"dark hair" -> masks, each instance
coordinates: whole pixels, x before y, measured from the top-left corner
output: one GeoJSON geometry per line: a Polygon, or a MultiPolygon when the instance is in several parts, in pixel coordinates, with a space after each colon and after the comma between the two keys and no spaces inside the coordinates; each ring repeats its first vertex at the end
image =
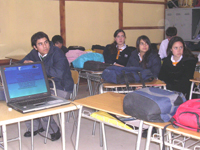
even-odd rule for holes
{"type": "Polygon", "coordinates": [[[177,28],[175,27],[168,27],[166,31],[166,35],[169,37],[172,37],[177,35],[177,28]]]}
{"type": "Polygon", "coordinates": [[[58,42],[63,44],[63,39],[60,35],[56,35],[52,37],[52,41],[55,46],[55,42],[56,44],[58,42]]]}
{"type": "Polygon", "coordinates": [[[144,68],[146,68],[147,63],[148,61],[148,57],[150,54],[152,52],[150,39],[146,36],[144,35],[143,35],[139,37],[138,38],[136,42],[136,46],[138,53],[140,52],[139,45],[140,45],[140,41],[142,40],[146,43],[148,44],[149,48],[145,54],[143,55],[142,62],[144,68]]]}
{"type": "Polygon", "coordinates": [[[168,44],[167,53],[167,54],[170,58],[172,54],[173,55],[171,50],[173,45],[174,45],[175,42],[181,42],[183,45],[183,56],[186,57],[194,57],[194,56],[191,51],[187,48],[182,38],[178,36],[176,36],[172,38],[171,39],[168,44]]]}
{"type": "MultiPolygon", "coordinates": [[[[118,53],[117,52],[117,46],[116,48],[117,43],[115,40],[111,45],[109,49],[111,53],[112,54],[118,53]]],[[[119,33],[122,32],[123,32],[124,36],[126,37],[126,36],[125,32],[121,29],[117,29],[119,30],[116,30],[114,34],[114,38],[116,38],[119,33]]]]}
{"type": "Polygon", "coordinates": [[[37,40],[45,37],[48,41],[49,43],[49,37],[47,36],[48,35],[43,32],[38,32],[34,34],[31,38],[31,44],[32,46],[36,46],[36,44],[37,40]]]}

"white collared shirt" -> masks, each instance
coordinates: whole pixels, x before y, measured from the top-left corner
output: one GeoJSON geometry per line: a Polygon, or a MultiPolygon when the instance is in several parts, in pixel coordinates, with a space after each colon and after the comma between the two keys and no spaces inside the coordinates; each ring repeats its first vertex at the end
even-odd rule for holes
{"type": "Polygon", "coordinates": [[[141,62],[142,60],[142,59],[140,55],[140,53],[138,53],[138,55],[141,62]]]}
{"type": "MultiPolygon", "coordinates": [[[[172,54],[171,59],[172,63],[175,62],[177,62],[178,64],[179,60],[180,62],[183,56],[181,54],[181,56],[178,61],[176,61],[174,60],[174,56],[172,54]]],[[[174,66],[175,66],[175,65],[174,64],[174,66]]]]}
{"type": "Polygon", "coordinates": [[[38,55],[41,61],[44,61],[41,59],[47,56],[47,54],[46,54],[42,56],[38,51],[38,55]]]}
{"type": "MultiPolygon", "coordinates": [[[[125,43],[124,46],[120,48],[120,52],[121,52],[127,47],[125,43]]],[[[118,48],[117,44],[116,47],[118,48]]]]}

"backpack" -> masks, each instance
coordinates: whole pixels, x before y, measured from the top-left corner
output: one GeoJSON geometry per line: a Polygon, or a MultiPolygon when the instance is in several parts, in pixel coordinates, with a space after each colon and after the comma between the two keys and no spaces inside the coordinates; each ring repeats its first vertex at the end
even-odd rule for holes
{"type": "Polygon", "coordinates": [[[86,61],[84,64],[84,65],[83,69],[87,70],[96,71],[102,71],[108,67],[109,66],[111,66],[111,64],[101,62],[95,61],[86,61]]]}
{"type": "Polygon", "coordinates": [[[138,119],[151,122],[168,122],[175,113],[179,105],[185,102],[186,100],[183,94],[179,92],[171,91],[153,87],[149,87],[147,88],[143,88],[130,93],[126,94],[123,101],[123,111],[128,115],[130,115],[137,118],[138,119]]]}
{"type": "Polygon", "coordinates": [[[103,71],[102,76],[102,77],[105,82],[119,84],[139,83],[144,82],[149,82],[153,80],[154,79],[153,75],[149,69],[143,69],[139,67],[125,67],[113,66],[109,66],[103,71]],[[144,81],[141,81],[142,80],[144,81]]]}
{"type": "Polygon", "coordinates": [[[172,118],[171,120],[172,124],[183,128],[195,131],[200,132],[200,99],[192,99],[190,100],[189,100],[179,106],[175,114],[172,118]]]}
{"type": "Polygon", "coordinates": [[[87,61],[95,61],[104,62],[104,58],[102,54],[96,53],[88,53],[84,54],[80,56],[72,62],[74,68],[83,68],[84,67],[84,63],[87,61]]]}

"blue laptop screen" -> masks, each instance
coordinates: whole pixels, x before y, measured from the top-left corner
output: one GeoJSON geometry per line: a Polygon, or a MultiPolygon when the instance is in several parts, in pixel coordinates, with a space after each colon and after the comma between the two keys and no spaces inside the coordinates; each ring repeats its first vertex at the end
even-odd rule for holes
{"type": "Polygon", "coordinates": [[[9,96],[11,99],[20,97],[27,96],[44,93],[47,92],[47,86],[46,88],[45,78],[42,69],[42,65],[40,64],[30,64],[28,65],[17,66],[9,67],[5,67],[4,69],[5,77],[7,84],[9,96]]]}

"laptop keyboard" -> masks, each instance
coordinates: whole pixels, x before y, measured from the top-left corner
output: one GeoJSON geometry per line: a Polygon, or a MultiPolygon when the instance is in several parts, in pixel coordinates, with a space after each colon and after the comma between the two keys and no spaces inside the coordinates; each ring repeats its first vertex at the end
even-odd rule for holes
{"type": "Polygon", "coordinates": [[[24,106],[34,104],[39,104],[49,101],[55,100],[55,98],[51,97],[46,97],[48,98],[43,98],[35,100],[25,101],[19,102],[17,103],[21,106],[24,106]]]}

